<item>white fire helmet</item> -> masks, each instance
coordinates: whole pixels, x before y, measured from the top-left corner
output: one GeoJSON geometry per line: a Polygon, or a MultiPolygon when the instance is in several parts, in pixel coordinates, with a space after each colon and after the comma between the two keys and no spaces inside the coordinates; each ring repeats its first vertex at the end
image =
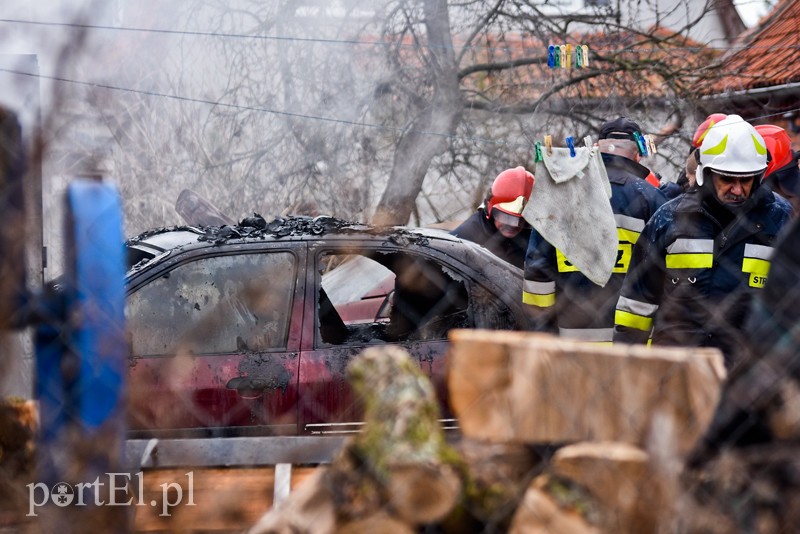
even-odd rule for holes
{"type": "Polygon", "coordinates": [[[714,125],[709,129],[698,150],[699,154],[699,164],[696,175],[697,184],[702,187],[704,180],[704,172],[706,168],[719,174],[739,176],[755,175],[763,172],[767,167],[767,151],[766,144],[763,138],[753,126],[738,115],[728,115],[725,119],[714,125]]]}

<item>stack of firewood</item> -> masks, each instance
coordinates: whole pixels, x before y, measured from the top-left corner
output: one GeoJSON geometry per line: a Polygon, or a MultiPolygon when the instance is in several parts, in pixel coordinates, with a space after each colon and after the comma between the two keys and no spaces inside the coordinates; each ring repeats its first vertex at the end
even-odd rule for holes
{"type": "Polygon", "coordinates": [[[437,422],[439,414],[431,384],[403,350],[389,347],[368,349],[350,365],[350,380],[365,403],[365,430],[348,442],[335,460],[300,487],[282,506],[266,514],[250,532],[414,532],[429,526],[440,532],[500,531],[519,532],[654,532],[671,520],[677,498],[677,481],[682,459],[711,419],[725,373],[721,354],[713,349],[687,349],[622,346],[609,347],[568,341],[540,334],[464,330],[452,332],[448,379],[450,402],[462,430],[458,440],[447,439],[437,422]]]}

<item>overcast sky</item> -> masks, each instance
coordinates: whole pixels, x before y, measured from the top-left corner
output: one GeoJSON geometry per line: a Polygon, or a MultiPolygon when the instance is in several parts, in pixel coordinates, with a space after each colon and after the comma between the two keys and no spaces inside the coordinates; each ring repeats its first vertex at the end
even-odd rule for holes
{"type": "Polygon", "coordinates": [[[745,24],[749,27],[755,26],[762,17],[767,14],[771,7],[776,2],[773,0],[769,1],[765,0],[733,0],[745,24]]]}

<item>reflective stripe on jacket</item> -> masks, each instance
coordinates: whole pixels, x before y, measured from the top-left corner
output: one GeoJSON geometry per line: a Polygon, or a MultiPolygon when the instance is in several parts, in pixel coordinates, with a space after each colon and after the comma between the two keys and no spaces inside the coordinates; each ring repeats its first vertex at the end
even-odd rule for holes
{"type": "MultiPolygon", "coordinates": [[[[730,215],[732,221],[724,227],[712,213],[714,207],[702,189],[693,190],[663,205],[646,225],[634,249],[629,273],[625,280],[616,309],[614,342],[645,343],[651,335],[654,344],[720,347],[728,356],[747,333],[742,331],[753,292],[762,289],[766,281],[775,238],[789,219],[791,209],[788,202],[776,195],[764,185],[755,189],[749,203],[738,216],[730,215]]],[[[727,209],[716,203],[716,209],[727,209]]]]}
{"type": "MultiPolygon", "coordinates": [[[[610,201],[617,225],[619,241],[616,263],[609,281],[604,287],[597,286],[577,270],[561,252],[557,250],[536,231],[532,231],[525,262],[522,300],[535,318],[541,318],[539,329],[560,333],[564,337],[589,341],[612,341],[615,307],[624,276],[627,271],[632,255],[633,246],[651,215],[666,201],[663,194],[642,179],[650,172],[646,168],[631,160],[618,156],[602,154],[613,193],[610,201]]],[[[531,200],[535,203],[535,192],[531,200]]],[[[571,209],[581,209],[574,205],[571,209]]]]}

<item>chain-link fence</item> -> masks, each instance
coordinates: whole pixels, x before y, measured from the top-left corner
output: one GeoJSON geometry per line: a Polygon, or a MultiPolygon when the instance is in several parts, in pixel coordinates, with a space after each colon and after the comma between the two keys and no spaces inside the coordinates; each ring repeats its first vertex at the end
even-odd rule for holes
{"type": "MultiPolygon", "coordinates": [[[[3,124],[2,207],[0,276],[3,365],[24,355],[7,341],[13,328],[34,332],[36,383],[30,395],[37,402],[6,398],[0,410],[0,483],[3,527],[9,531],[96,530],[236,531],[254,524],[289,484],[302,504],[285,503],[286,528],[316,532],[345,526],[358,530],[408,529],[435,532],[565,531],[694,532],[790,532],[796,529],[794,442],[800,417],[795,379],[797,236],[793,226],[774,244],[768,283],[746,284],[717,299],[688,298],[701,273],[689,273],[676,299],[688,316],[701,313],[725,340],[727,371],[719,354],[692,348],[610,346],[519,334],[552,325],[551,311],[537,317],[523,300],[523,273],[480,247],[439,232],[417,229],[379,229],[326,217],[248,218],[235,225],[163,227],[123,241],[113,186],[98,180],[76,180],[67,191],[65,275],[43,289],[24,277],[25,242],[18,229],[26,226],[16,122],[10,113],[3,124]],[[439,411],[420,413],[407,390],[392,390],[402,370],[355,390],[347,370],[366,348],[401,347],[430,384],[439,411]],[[364,418],[378,400],[395,404],[381,429],[405,448],[371,447],[382,439],[364,418]],[[399,470],[397,458],[409,464],[433,442],[439,464],[424,456],[434,475],[399,470]],[[306,475],[331,462],[327,476],[313,475],[316,492],[297,490],[306,475]],[[484,332],[486,338],[457,337],[461,330],[484,332]],[[364,437],[341,453],[344,437],[364,437]],[[418,425],[426,416],[439,422],[434,428],[418,425]],[[308,496],[327,495],[324,506],[308,496]],[[454,493],[446,489],[453,479],[460,484],[454,493]],[[284,469],[295,466],[291,483],[284,469]]],[[[753,277],[741,264],[711,264],[721,277],[753,277]]],[[[564,294],[554,280],[555,303],[564,294]]],[[[668,319],[654,313],[655,328],[668,319]]]]}

